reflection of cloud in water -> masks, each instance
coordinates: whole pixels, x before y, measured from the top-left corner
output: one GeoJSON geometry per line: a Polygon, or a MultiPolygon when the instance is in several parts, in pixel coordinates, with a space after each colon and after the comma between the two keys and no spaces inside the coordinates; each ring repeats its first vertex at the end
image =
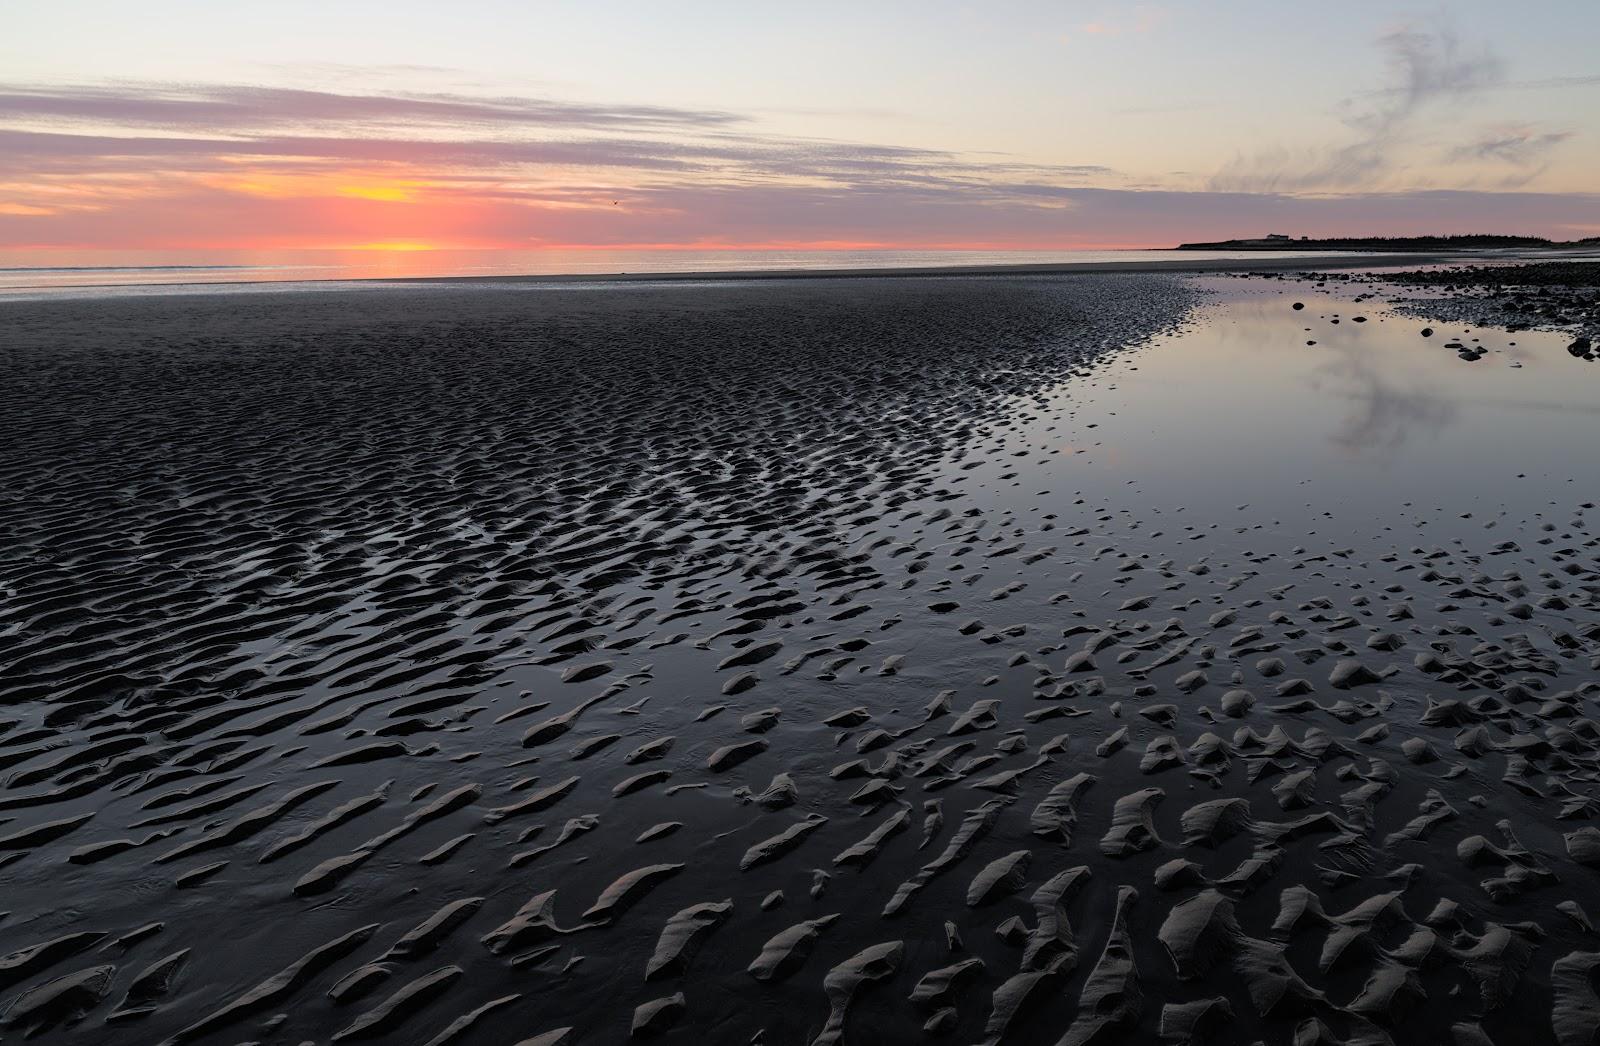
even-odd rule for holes
{"type": "MultiPolygon", "coordinates": [[[[1345,353],[1319,368],[1317,373],[1328,377],[1337,387],[1333,392],[1350,400],[1352,406],[1329,436],[1331,444],[1354,456],[1391,456],[1419,432],[1435,434],[1454,422],[1458,411],[1458,402],[1421,387],[1403,387],[1385,378],[1366,353],[1345,353]]],[[[1314,388],[1319,384],[1315,376],[1312,383],[1314,388]]]]}

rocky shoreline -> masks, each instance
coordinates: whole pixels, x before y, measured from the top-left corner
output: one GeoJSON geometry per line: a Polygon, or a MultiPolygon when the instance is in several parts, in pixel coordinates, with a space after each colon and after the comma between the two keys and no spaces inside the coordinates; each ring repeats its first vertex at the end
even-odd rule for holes
{"type": "Polygon", "coordinates": [[[1281,274],[1251,273],[1270,278],[1285,278],[1318,284],[1369,285],[1389,298],[1389,304],[1403,314],[1480,327],[1499,327],[1511,332],[1526,330],[1562,330],[1575,335],[1568,351],[1576,358],[1595,360],[1594,345],[1600,341],[1600,261],[1562,261],[1501,265],[1474,265],[1395,272],[1304,272],[1288,277],[1281,274]]]}

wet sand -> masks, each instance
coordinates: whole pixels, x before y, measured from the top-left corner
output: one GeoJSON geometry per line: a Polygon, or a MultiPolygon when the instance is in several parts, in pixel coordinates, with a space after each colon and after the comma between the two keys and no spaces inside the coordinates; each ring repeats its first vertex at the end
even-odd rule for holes
{"type": "Polygon", "coordinates": [[[1452,328],[1396,311],[1368,285],[1105,273],[926,279],[740,280],[529,288],[504,281],[5,304],[0,455],[0,1005],[7,1032],[61,1042],[823,1042],[1588,1042],[1597,1023],[1600,732],[1590,720],[1599,656],[1594,372],[1558,332],[1452,328]]]}
{"type": "Polygon", "coordinates": [[[1302,271],[1310,267],[1335,271],[1438,264],[1453,261],[1523,258],[1528,252],[1487,251],[1455,254],[1301,254],[1285,257],[1266,253],[1261,256],[1208,257],[1174,249],[1170,251],[1130,251],[1131,260],[1109,260],[1102,255],[1091,260],[910,264],[900,261],[844,267],[794,264],[775,268],[735,268],[598,272],[579,269],[568,273],[401,276],[288,276],[264,278],[261,270],[250,270],[247,277],[216,280],[197,275],[184,278],[180,287],[161,279],[148,282],[101,282],[91,275],[88,282],[54,283],[35,274],[16,284],[0,284],[0,302],[44,298],[100,298],[119,295],[141,296],[180,293],[278,293],[310,290],[337,291],[397,285],[420,287],[447,285],[524,287],[611,286],[621,283],[651,284],[781,280],[892,279],[1085,274],[1151,272],[1196,274],[1239,271],[1274,272],[1302,271]]]}
{"type": "MultiPolygon", "coordinates": [[[[1310,267],[1334,270],[1365,269],[1382,266],[1431,265],[1467,257],[1455,254],[1328,254],[1309,259],[1305,257],[1214,258],[1188,257],[1175,250],[1169,260],[1034,262],[1025,263],[910,266],[904,265],[880,268],[802,268],[621,273],[606,275],[608,281],[642,282],[728,280],[775,280],[888,278],[898,280],[916,277],[1024,276],[1150,272],[1175,273],[1207,273],[1252,271],[1302,271],[1310,267]]],[[[536,283],[564,283],[594,281],[592,273],[571,275],[430,277],[424,280],[374,282],[536,283]]]]}

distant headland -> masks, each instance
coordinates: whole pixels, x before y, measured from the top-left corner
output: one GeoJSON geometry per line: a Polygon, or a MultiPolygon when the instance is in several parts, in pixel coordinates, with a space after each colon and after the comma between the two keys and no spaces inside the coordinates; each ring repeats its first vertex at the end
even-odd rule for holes
{"type": "Polygon", "coordinates": [[[1564,242],[1538,237],[1482,234],[1442,236],[1330,238],[1293,237],[1281,234],[1269,234],[1263,237],[1179,244],[1177,250],[1268,250],[1372,252],[1423,252],[1480,249],[1553,249],[1600,246],[1600,237],[1564,242]]]}

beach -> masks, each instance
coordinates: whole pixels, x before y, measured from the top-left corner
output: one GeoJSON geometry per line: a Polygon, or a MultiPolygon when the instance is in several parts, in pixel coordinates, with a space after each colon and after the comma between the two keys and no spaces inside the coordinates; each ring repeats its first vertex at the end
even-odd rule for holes
{"type": "MultiPolygon", "coordinates": [[[[653,1037],[726,1043],[1586,1042],[1600,1020],[1597,949],[1600,611],[1595,511],[1600,372],[1582,349],[1587,291],[1517,321],[1433,286],[1301,276],[1302,259],[1131,270],[1039,267],[909,273],[366,282],[339,287],[209,288],[0,301],[0,913],[0,1003],[8,1029],[58,1042],[621,1042],[653,1037]]],[[[1389,269],[1445,260],[1409,255],[1317,263],[1389,269]]]]}
{"type": "MultiPolygon", "coordinates": [[[[174,264],[77,264],[94,259],[69,253],[52,265],[11,264],[37,258],[0,253],[0,300],[37,296],[102,296],[117,287],[134,294],[164,288],[255,290],[328,289],[378,282],[564,284],[802,278],[1013,275],[1146,271],[1192,272],[1254,270],[1371,268],[1376,265],[1414,265],[1458,259],[1519,259],[1536,252],[1502,250],[1369,252],[1128,249],[1047,251],[913,250],[844,251],[712,250],[483,252],[440,251],[356,252],[355,258],[340,252],[289,252],[241,255],[230,264],[197,264],[194,255],[174,254],[174,264]]],[[[1559,252],[1565,256],[1593,256],[1593,250],[1559,252]]]]}

